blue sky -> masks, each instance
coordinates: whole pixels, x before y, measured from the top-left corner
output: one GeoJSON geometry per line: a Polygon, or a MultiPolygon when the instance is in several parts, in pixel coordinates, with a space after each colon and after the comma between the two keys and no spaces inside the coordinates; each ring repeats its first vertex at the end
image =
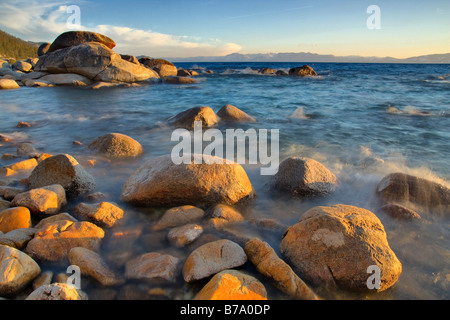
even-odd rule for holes
{"type": "Polygon", "coordinates": [[[276,1],[260,0],[167,0],[163,1],[119,0],[0,0],[0,29],[27,40],[51,42],[59,34],[72,28],[66,24],[71,15],[66,9],[71,5],[79,6],[81,15],[81,25],[79,29],[96,31],[109,36],[117,42],[116,52],[123,53],[164,57],[186,57],[204,55],[224,55],[237,52],[243,53],[292,52],[313,52],[319,54],[408,57],[427,54],[450,52],[450,0],[432,0],[428,1],[408,0],[280,0],[276,1]],[[377,5],[380,9],[380,29],[370,30],[365,23],[370,15],[366,12],[369,5],[377,5]]]}

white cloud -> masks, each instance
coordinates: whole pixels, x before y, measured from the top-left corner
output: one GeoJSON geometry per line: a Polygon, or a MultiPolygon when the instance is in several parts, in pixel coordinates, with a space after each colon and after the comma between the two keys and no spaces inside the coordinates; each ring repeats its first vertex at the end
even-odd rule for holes
{"type": "MultiPolygon", "coordinates": [[[[114,50],[119,53],[124,53],[136,55],[147,55],[155,57],[176,57],[207,56],[222,56],[240,51],[243,47],[234,43],[224,43],[217,39],[204,39],[192,36],[165,34],[150,30],[143,30],[120,26],[99,24],[91,27],[81,26],[76,29],[87,30],[103,34],[113,39],[117,45],[114,50]]],[[[52,41],[60,34],[66,31],[73,30],[73,26],[68,25],[68,21],[71,14],[67,12],[67,7],[76,1],[50,0],[41,1],[9,0],[1,0],[0,5],[0,28],[5,29],[24,39],[34,41],[52,41]]]]}

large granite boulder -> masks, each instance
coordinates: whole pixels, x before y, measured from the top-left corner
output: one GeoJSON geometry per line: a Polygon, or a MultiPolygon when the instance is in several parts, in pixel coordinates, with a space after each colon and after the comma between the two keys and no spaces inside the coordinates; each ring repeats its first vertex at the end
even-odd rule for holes
{"type": "Polygon", "coordinates": [[[340,204],[332,207],[315,207],[303,214],[298,223],[288,228],[283,236],[280,246],[281,252],[302,278],[317,285],[335,287],[351,291],[366,292],[373,288],[368,286],[368,281],[371,274],[367,271],[379,269],[379,288],[375,287],[377,291],[383,291],[394,285],[402,271],[402,265],[388,244],[386,232],[379,219],[370,211],[357,207],[340,204]]]}
{"type": "Polygon", "coordinates": [[[246,198],[254,196],[254,190],[243,167],[236,163],[225,163],[225,159],[209,156],[207,160],[218,161],[212,164],[202,163],[202,155],[193,155],[189,164],[174,164],[169,154],[152,159],[145,163],[128,179],[123,188],[121,198],[125,202],[141,206],[165,206],[169,207],[185,205],[193,205],[198,206],[222,203],[227,204],[234,204],[246,198]]]}
{"type": "Polygon", "coordinates": [[[108,37],[101,34],[92,32],[84,31],[70,31],[62,34],[57,37],[50,46],[47,51],[49,53],[61,49],[76,46],[84,43],[91,42],[96,42],[100,43],[104,45],[109,49],[113,49],[116,45],[114,41],[108,37]]]}

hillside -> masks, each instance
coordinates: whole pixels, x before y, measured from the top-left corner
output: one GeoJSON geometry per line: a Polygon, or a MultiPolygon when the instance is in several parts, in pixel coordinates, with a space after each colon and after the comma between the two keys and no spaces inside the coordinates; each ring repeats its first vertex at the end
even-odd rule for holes
{"type": "Polygon", "coordinates": [[[31,57],[37,57],[37,53],[38,45],[30,43],[15,37],[1,30],[0,31],[0,57],[13,58],[17,60],[21,59],[25,59],[31,57]]]}

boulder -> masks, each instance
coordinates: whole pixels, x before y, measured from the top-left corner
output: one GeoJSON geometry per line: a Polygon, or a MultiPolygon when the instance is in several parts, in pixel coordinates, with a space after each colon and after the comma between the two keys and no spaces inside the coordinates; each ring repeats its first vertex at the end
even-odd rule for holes
{"type": "Polygon", "coordinates": [[[128,179],[123,188],[121,198],[124,202],[144,206],[176,206],[190,204],[198,206],[205,205],[213,205],[219,203],[234,204],[240,201],[254,196],[254,190],[243,167],[236,163],[225,163],[224,159],[211,156],[206,158],[210,164],[204,163],[198,165],[203,155],[194,155],[192,163],[175,165],[170,156],[166,155],[151,159],[145,163],[128,179]]]}
{"type": "Polygon", "coordinates": [[[100,245],[104,235],[104,231],[92,223],[84,221],[80,222],[75,222],[67,220],[60,220],[53,223],[49,223],[38,229],[33,239],[28,244],[25,250],[28,254],[39,261],[56,262],[67,262],[70,249],[77,247],[83,247],[95,251],[99,251],[100,245]]]}
{"type": "Polygon", "coordinates": [[[39,47],[37,53],[39,57],[40,57],[46,54],[48,51],[51,45],[50,43],[42,43],[39,47]]]}
{"type": "Polygon", "coordinates": [[[247,257],[243,249],[236,243],[232,241],[224,239],[210,242],[199,247],[190,254],[185,263],[183,269],[183,277],[186,282],[191,282],[205,278],[224,270],[241,266],[247,262],[247,257]]]}
{"type": "Polygon", "coordinates": [[[97,281],[100,285],[105,287],[119,285],[124,283],[126,280],[112,270],[101,257],[99,254],[91,250],[81,247],[75,247],[70,250],[69,255],[69,261],[71,265],[75,265],[80,267],[81,274],[89,277],[97,281]]]}
{"type": "Polygon", "coordinates": [[[22,207],[13,207],[0,212],[0,231],[4,233],[17,229],[27,228],[31,228],[32,225],[30,212],[28,208],[22,207]]]}
{"type": "Polygon", "coordinates": [[[114,41],[108,37],[101,34],[92,32],[84,31],[70,31],[64,33],[60,35],[56,38],[48,49],[46,53],[50,53],[60,49],[72,47],[89,42],[95,42],[100,43],[112,50],[116,45],[114,41]]]}
{"type": "Polygon", "coordinates": [[[39,265],[30,257],[26,254],[14,248],[2,245],[0,245],[0,296],[7,295],[12,295],[18,292],[25,287],[39,275],[41,271],[39,265]]]}
{"type": "Polygon", "coordinates": [[[34,69],[34,71],[39,72],[50,73],[54,74],[55,73],[69,73],[65,65],[64,60],[67,54],[72,48],[65,48],[63,49],[57,50],[53,52],[50,52],[42,56],[41,56],[34,69]]]}
{"type": "Polygon", "coordinates": [[[175,66],[167,64],[160,64],[153,67],[152,66],[152,70],[156,71],[161,78],[173,76],[177,76],[178,72],[177,68],[175,66]]]}
{"type": "Polygon", "coordinates": [[[67,204],[66,198],[66,194],[64,189],[60,184],[52,185],[40,188],[30,190],[26,192],[17,194],[14,198],[12,202],[12,206],[20,206],[28,208],[32,214],[39,216],[56,214],[60,211],[61,207],[67,204]]]}
{"type": "Polygon", "coordinates": [[[278,71],[276,70],[271,68],[265,67],[266,68],[262,68],[258,70],[259,73],[264,74],[274,74],[278,71]]]}
{"type": "Polygon", "coordinates": [[[171,62],[167,60],[163,59],[157,59],[146,57],[142,57],[144,58],[139,59],[139,62],[143,64],[145,66],[149,68],[152,68],[157,67],[161,65],[166,65],[173,66],[175,65],[171,62]]]}
{"type": "Polygon", "coordinates": [[[33,169],[38,165],[38,161],[36,159],[32,158],[32,159],[25,160],[17,162],[0,169],[0,176],[28,176],[33,169]]]}
{"type": "Polygon", "coordinates": [[[228,300],[226,301],[235,300],[267,300],[267,293],[263,284],[255,278],[243,272],[235,270],[226,270],[216,274],[200,291],[196,296],[194,300],[228,300]]]}
{"type": "Polygon", "coordinates": [[[201,106],[199,107],[195,107],[184,111],[168,119],[169,124],[173,125],[173,126],[185,128],[189,129],[193,129],[196,121],[202,121],[202,127],[210,127],[215,126],[218,122],[217,116],[211,108],[206,106],[201,106]]]}
{"type": "Polygon", "coordinates": [[[280,165],[277,174],[273,176],[271,183],[271,189],[287,193],[293,196],[308,196],[325,195],[331,193],[336,189],[338,182],[336,176],[322,164],[313,159],[296,157],[291,157],[284,160],[280,165]]]}
{"type": "Polygon", "coordinates": [[[46,272],[41,272],[41,274],[34,280],[32,284],[33,290],[35,290],[41,286],[46,285],[48,285],[52,283],[53,276],[53,272],[51,271],[44,271],[46,272]]]}
{"type": "Polygon", "coordinates": [[[126,55],[122,54],[120,55],[123,60],[139,65],[140,64],[138,60],[135,56],[130,55],[126,55]]]}
{"type": "Polygon", "coordinates": [[[241,110],[234,106],[228,104],[224,106],[217,112],[217,115],[220,119],[221,121],[232,122],[256,122],[256,119],[250,116],[241,110]]]}
{"type": "Polygon", "coordinates": [[[19,89],[20,87],[17,83],[17,82],[11,79],[0,79],[0,90],[6,90],[15,89],[19,89]]]}
{"type": "Polygon", "coordinates": [[[180,260],[177,258],[167,254],[161,254],[157,252],[151,252],[139,256],[128,262],[125,267],[125,277],[128,279],[133,279],[153,281],[164,282],[175,282],[180,272],[180,260]]]}
{"type": "MultiPolygon", "coordinates": [[[[22,143],[17,147],[16,152],[16,154],[21,157],[31,157],[39,153],[34,147],[32,144],[28,143],[22,143]]],[[[21,122],[16,126],[21,127],[31,127],[31,125],[24,122],[21,122]]]]}
{"type": "Polygon", "coordinates": [[[101,203],[94,205],[83,203],[78,204],[74,209],[75,214],[79,216],[104,228],[110,228],[116,224],[119,220],[123,218],[124,211],[115,204],[107,202],[101,202],[101,203]]]}
{"type": "Polygon", "coordinates": [[[66,196],[73,196],[90,193],[95,190],[95,182],[93,177],[79,164],[75,158],[67,154],[62,154],[47,158],[38,164],[29,177],[29,185],[31,189],[33,189],[55,184],[60,184],[66,191],[66,196]]]}
{"type": "Polygon", "coordinates": [[[44,285],[39,287],[27,296],[26,300],[84,300],[88,300],[88,297],[86,293],[72,285],[64,283],[52,283],[54,284],[44,285]]]}
{"type": "MultiPolygon", "coordinates": [[[[82,75],[74,73],[63,73],[59,74],[51,74],[44,76],[37,81],[39,83],[50,84],[54,85],[67,86],[88,86],[94,83],[93,81],[86,77],[82,75]]],[[[35,86],[36,81],[32,83],[35,86]]]]}
{"type": "Polygon", "coordinates": [[[191,74],[188,70],[182,69],[180,69],[179,71],[178,69],[177,76],[182,77],[190,77],[191,75],[191,74]]]}
{"type": "Polygon", "coordinates": [[[288,76],[289,74],[283,70],[279,70],[274,73],[278,76],[288,76]]]}
{"type": "Polygon", "coordinates": [[[29,63],[23,60],[18,60],[20,61],[16,61],[12,66],[13,69],[18,71],[25,72],[29,72],[31,71],[33,67],[32,64],[29,63]]]}
{"type": "Polygon", "coordinates": [[[445,186],[435,182],[414,176],[409,175],[402,173],[393,173],[384,177],[379,183],[376,191],[381,200],[387,203],[392,202],[407,203],[411,203],[428,208],[431,208],[439,206],[450,206],[450,189],[445,186]]]}
{"type": "Polygon", "coordinates": [[[183,226],[174,228],[170,230],[167,236],[168,239],[171,244],[177,247],[183,247],[191,243],[197,239],[203,232],[203,228],[199,225],[195,224],[188,224],[183,226]]]}
{"type": "Polygon", "coordinates": [[[421,219],[421,216],[415,211],[404,206],[397,204],[386,204],[379,209],[395,219],[407,221],[411,221],[415,220],[416,221],[421,219]]]}
{"type": "Polygon", "coordinates": [[[299,76],[303,77],[308,76],[317,76],[317,74],[313,69],[313,68],[307,65],[305,65],[301,67],[296,67],[289,70],[289,76],[299,76]]]}
{"type": "Polygon", "coordinates": [[[126,135],[118,133],[110,133],[105,135],[104,135],[97,138],[89,144],[88,148],[100,154],[107,156],[108,158],[117,159],[127,158],[140,156],[144,153],[144,149],[140,143],[132,138],[126,135]]]}
{"type": "Polygon", "coordinates": [[[287,258],[291,266],[307,281],[322,286],[337,287],[341,289],[360,292],[369,292],[368,284],[371,268],[380,268],[380,286],[376,291],[383,291],[394,285],[402,272],[402,265],[388,244],[386,232],[380,221],[372,212],[358,207],[343,205],[337,205],[332,207],[315,207],[304,213],[298,223],[288,228],[283,236],[280,246],[281,253],[287,258]]]}
{"type": "Polygon", "coordinates": [[[44,227],[45,225],[54,223],[54,222],[62,220],[66,220],[74,222],[77,222],[78,220],[69,214],[64,212],[65,213],[62,213],[50,216],[42,219],[35,225],[35,229],[40,229],[44,227]]]}
{"type": "Polygon", "coordinates": [[[217,229],[220,229],[227,225],[234,223],[241,222],[245,220],[241,213],[236,210],[232,207],[224,204],[220,204],[215,206],[212,210],[211,216],[208,222],[209,225],[217,229]]]}
{"type": "Polygon", "coordinates": [[[0,244],[3,245],[9,246],[17,249],[22,250],[27,244],[34,236],[36,229],[32,228],[19,228],[21,229],[16,229],[3,234],[2,235],[0,231],[0,244]]]}
{"type": "Polygon", "coordinates": [[[165,211],[161,218],[156,223],[153,228],[154,231],[157,231],[169,228],[197,222],[203,218],[205,211],[197,207],[189,205],[185,205],[178,207],[172,208],[165,211]]]}
{"type": "Polygon", "coordinates": [[[256,267],[258,271],[272,282],[275,287],[293,299],[298,300],[318,300],[319,298],[314,292],[303,280],[299,278],[287,263],[280,259],[273,249],[269,244],[258,239],[254,238],[246,243],[244,250],[249,259],[256,267]]]}

